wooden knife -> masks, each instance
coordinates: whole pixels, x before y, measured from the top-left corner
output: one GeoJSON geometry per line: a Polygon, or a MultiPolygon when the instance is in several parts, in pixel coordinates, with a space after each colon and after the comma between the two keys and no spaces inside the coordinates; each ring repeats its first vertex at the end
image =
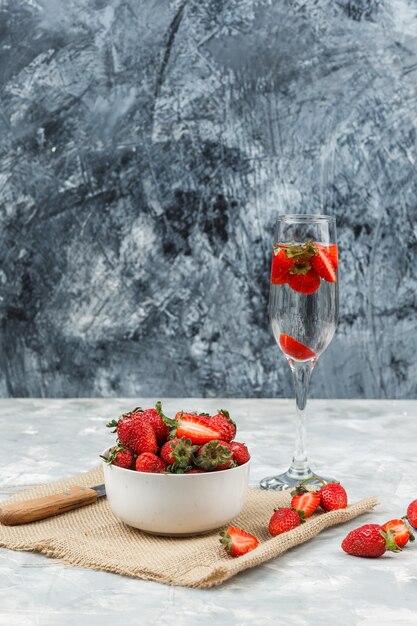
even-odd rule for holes
{"type": "Polygon", "coordinates": [[[23,524],[54,516],[96,502],[98,498],[106,495],[105,487],[104,483],[91,487],[74,486],[64,492],[28,500],[3,505],[0,501],[0,522],[5,525],[14,525],[23,524]]]}

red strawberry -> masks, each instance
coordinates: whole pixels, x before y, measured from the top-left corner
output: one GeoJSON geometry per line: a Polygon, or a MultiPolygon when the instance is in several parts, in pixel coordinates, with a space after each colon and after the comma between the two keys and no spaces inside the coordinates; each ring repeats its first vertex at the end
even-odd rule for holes
{"type": "Polygon", "coordinates": [[[269,533],[273,536],[286,532],[300,525],[301,521],[300,515],[293,508],[285,507],[287,508],[275,509],[271,518],[269,522],[269,533]]]}
{"type": "Polygon", "coordinates": [[[411,532],[407,525],[403,520],[399,519],[394,519],[389,521],[382,525],[382,528],[386,533],[389,529],[393,533],[396,544],[401,548],[405,546],[409,540],[414,541],[414,536],[411,532]]]}
{"type": "Polygon", "coordinates": [[[335,510],[339,509],[346,508],[348,503],[348,499],[346,491],[343,486],[337,483],[328,483],[321,488],[319,492],[321,498],[320,503],[321,508],[327,511],[335,510]]]}
{"type": "Polygon", "coordinates": [[[231,419],[228,411],[221,409],[218,413],[210,418],[210,425],[213,426],[214,425],[218,430],[220,434],[220,438],[224,441],[229,442],[233,440],[236,434],[236,426],[235,422],[231,419]]]}
{"type": "Polygon", "coordinates": [[[139,426],[134,425],[132,435],[130,447],[138,454],[146,452],[157,454],[158,448],[155,432],[150,424],[146,422],[142,422],[139,426]]]}
{"type": "Polygon", "coordinates": [[[154,454],[149,452],[144,452],[137,457],[136,462],[136,471],[152,473],[160,473],[166,471],[166,466],[163,460],[154,454]]]}
{"type": "Polygon", "coordinates": [[[156,404],[155,408],[147,409],[141,413],[141,419],[148,422],[154,430],[156,437],[158,445],[162,445],[168,439],[169,433],[169,429],[163,420],[162,406],[160,400],[156,404]]]}
{"type": "Polygon", "coordinates": [[[417,500],[413,500],[409,505],[407,509],[407,517],[409,522],[413,528],[417,529],[417,500]]]}
{"type": "Polygon", "coordinates": [[[197,466],[209,471],[216,470],[222,470],[231,468],[236,466],[236,464],[232,458],[232,452],[229,448],[229,443],[219,440],[213,440],[200,447],[195,458],[195,462],[197,466]]]}
{"type": "Polygon", "coordinates": [[[143,411],[139,406],[130,412],[124,414],[117,420],[113,420],[107,424],[107,427],[115,429],[111,432],[117,432],[118,439],[124,446],[130,447],[129,442],[131,438],[131,433],[132,425],[136,422],[140,421],[143,411]]]}
{"type": "Polygon", "coordinates": [[[300,293],[307,295],[313,294],[320,286],[320,277],[313,268],[310,260],[297,260],[289,272],[287,282],[292,289],[300,293]]]}
{"type": "Polygon", "coordinates": [[[338,248],[337,244],[330,244],[328,247],[320,243],[315,242],[313,245],[313,250],[318,249],[324,250],[327,256],[328,256],[332,263],[334,270],[338,269],[338,248]]]}
{"type": "Polygon", "coordinates": [[[271,272],[271,284],[283,284],[287,282],[287,276],[289,271],[294,264],[294,258],[287,258],[286,252],[285,248],[275,247],[272,255],[271,272]]]}
{"type": "Polygon", "coordinates": [[[144,452],[149,452],[156,453],[158,449],[155,433],[151,425],[147,422],[141,419],[140,415],[132,415],[122,416],[118,423],[117,430],[119,441],[124,445],[132,450],[136,454],[140,454],[144,452]]]}
{"type": "Polygon", "coordinates": [[[385,533],[380,525],[376,524],[367,524],[352,531],[346,536],[341,545],[342,549],[349,554],[356,556],[376,558],[382,555],[388,550],[395,552],[400,550],[394,539],[394,534],[389,530],[385,533]]]}
{"type": "Polygon", "coordinates": [[[312,515],[316,511],[320,504],[320,493],[313,491],[309,491],[302,486],[300,484],[291,494],[293,497],[291,501],[291,507],[296,510],[299,515],[304,519],[312,515]]]}
{"type": "Polygon", "coordinates": [[[190,439],[183,438],[175,438],[166,442],[162,447],[160,452],[160,456],[169,467],[169,470],[172,471],[180,469],[184,470],[188,468],[192,465],[193,453],[197,450],[198,446],[193,445],[190,439]]]}
{"type": "Polygon", "coordinates": [[[220,542],[231,556],[235,557],[240,556],[256,548],[259,544],[258,539],[253,535],[237,527],[229,527],[226,531],[222,532],[220,542]]]}
{"type": "Polygon", "coordinates": [[[200,468],[196,468],[194,467],[190,469],[184,471],[184,474],[193,474],[206,473],[206,471],[200,468]]]}
{"type": "Polygon", "coordinates": [[[331,260],[333,264],[334,269],[338,269],[338,248],[337,244],[331,244],[328,248],[328,255],[331,260]]]}
{"type": "Polygon", "coordinates": [[[133,469],[134,465],[135,456],[132,450],[120,444],[110,449],[107,459],[104,456],[100,455],[109,465],[113,464],[114,465],[122,468],[129,469],[133,469]]]}
{"type": "Polygon", "coordinates": [[[300,360],[307,360],[315,357],[316,355],[314,351],[313,351],[302,343],[296,340],[292,337],[286,334],[281,334],[279,338],[279,344],[284,354],[295,359],[300,360]]]}
{"type": "Polygon", "coordinates": [[[310,261],[313,268],[320,277],[329,282],[336,283],[336,270],[332,259],[329,254],[329,249],[323,246],[318,246],[316,243],[316,249],[317,251],[314,257],[312,257],[310,261]]]}
{"type": "Polygon", "coordinates": [[[170,436],[179,438],[184,437],[190,439],[193,444],[201,445],[213,440],[217,440],[221,439],[221,433],[216,424],[211,422],[211,417],[204,415],[198,415],[194,413],[186,413],[182,411],[177,413],[174,420],[165,417],[164,421],[170,429],[170,436]]]}
{"type": "Polygon", "coordinates": [[[229,443],[228,447],[232,452],[232,458],[238,465],[242,465],[248,462],[250,458],[250,455],[247,446],[243,443],[233,441],[229,443]]]}

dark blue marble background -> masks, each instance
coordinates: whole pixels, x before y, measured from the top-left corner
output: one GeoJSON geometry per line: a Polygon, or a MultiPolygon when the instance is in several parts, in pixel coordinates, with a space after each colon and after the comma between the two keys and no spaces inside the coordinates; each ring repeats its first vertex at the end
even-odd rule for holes
{"type": "Polygon", "coordinates": [[[0,8],[0,396],[291,396],[290,371],[268,328],[267,307],[272,226],[276,212],[330,213],[337,216],[341,257],[341,318],[336,336],[313,375],[311,395],[325,397],[416,397],[417,299],[417,3],[413,0],[227,0],[2,0],[0,8]]]}

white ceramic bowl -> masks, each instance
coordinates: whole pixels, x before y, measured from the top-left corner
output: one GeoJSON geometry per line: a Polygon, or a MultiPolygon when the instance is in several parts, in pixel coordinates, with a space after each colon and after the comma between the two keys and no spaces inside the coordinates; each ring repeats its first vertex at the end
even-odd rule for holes
{"type": "MultiPolygon", "coordinates": [[[[107,498],[110,508],[119,519],[129,525],[150,533],[174,536],[182,536],[204,533],[221,527],[229,522],[240,513],[246,498],[249,474],[249,462],[233,469],[195,474],[162,474],[139,472],[110,465],[103,461],[103,468],[107,498]]],[[[109,448],[101,454],[107,458],[109,448]]]]}

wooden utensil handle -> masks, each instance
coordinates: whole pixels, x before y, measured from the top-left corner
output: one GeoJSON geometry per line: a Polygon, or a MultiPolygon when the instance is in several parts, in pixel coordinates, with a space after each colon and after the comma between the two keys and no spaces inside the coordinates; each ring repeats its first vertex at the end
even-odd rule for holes
{"type": "Polygon", "coordinates": [[[0,502],[0,522],[5,525],[14,525],[27,523],[54,516],[85,505],[93,503],[97,500],[97,494],[95,490],[85,487],[75,486],[62,493],[14,503],[2,506],[0,502]]]}

